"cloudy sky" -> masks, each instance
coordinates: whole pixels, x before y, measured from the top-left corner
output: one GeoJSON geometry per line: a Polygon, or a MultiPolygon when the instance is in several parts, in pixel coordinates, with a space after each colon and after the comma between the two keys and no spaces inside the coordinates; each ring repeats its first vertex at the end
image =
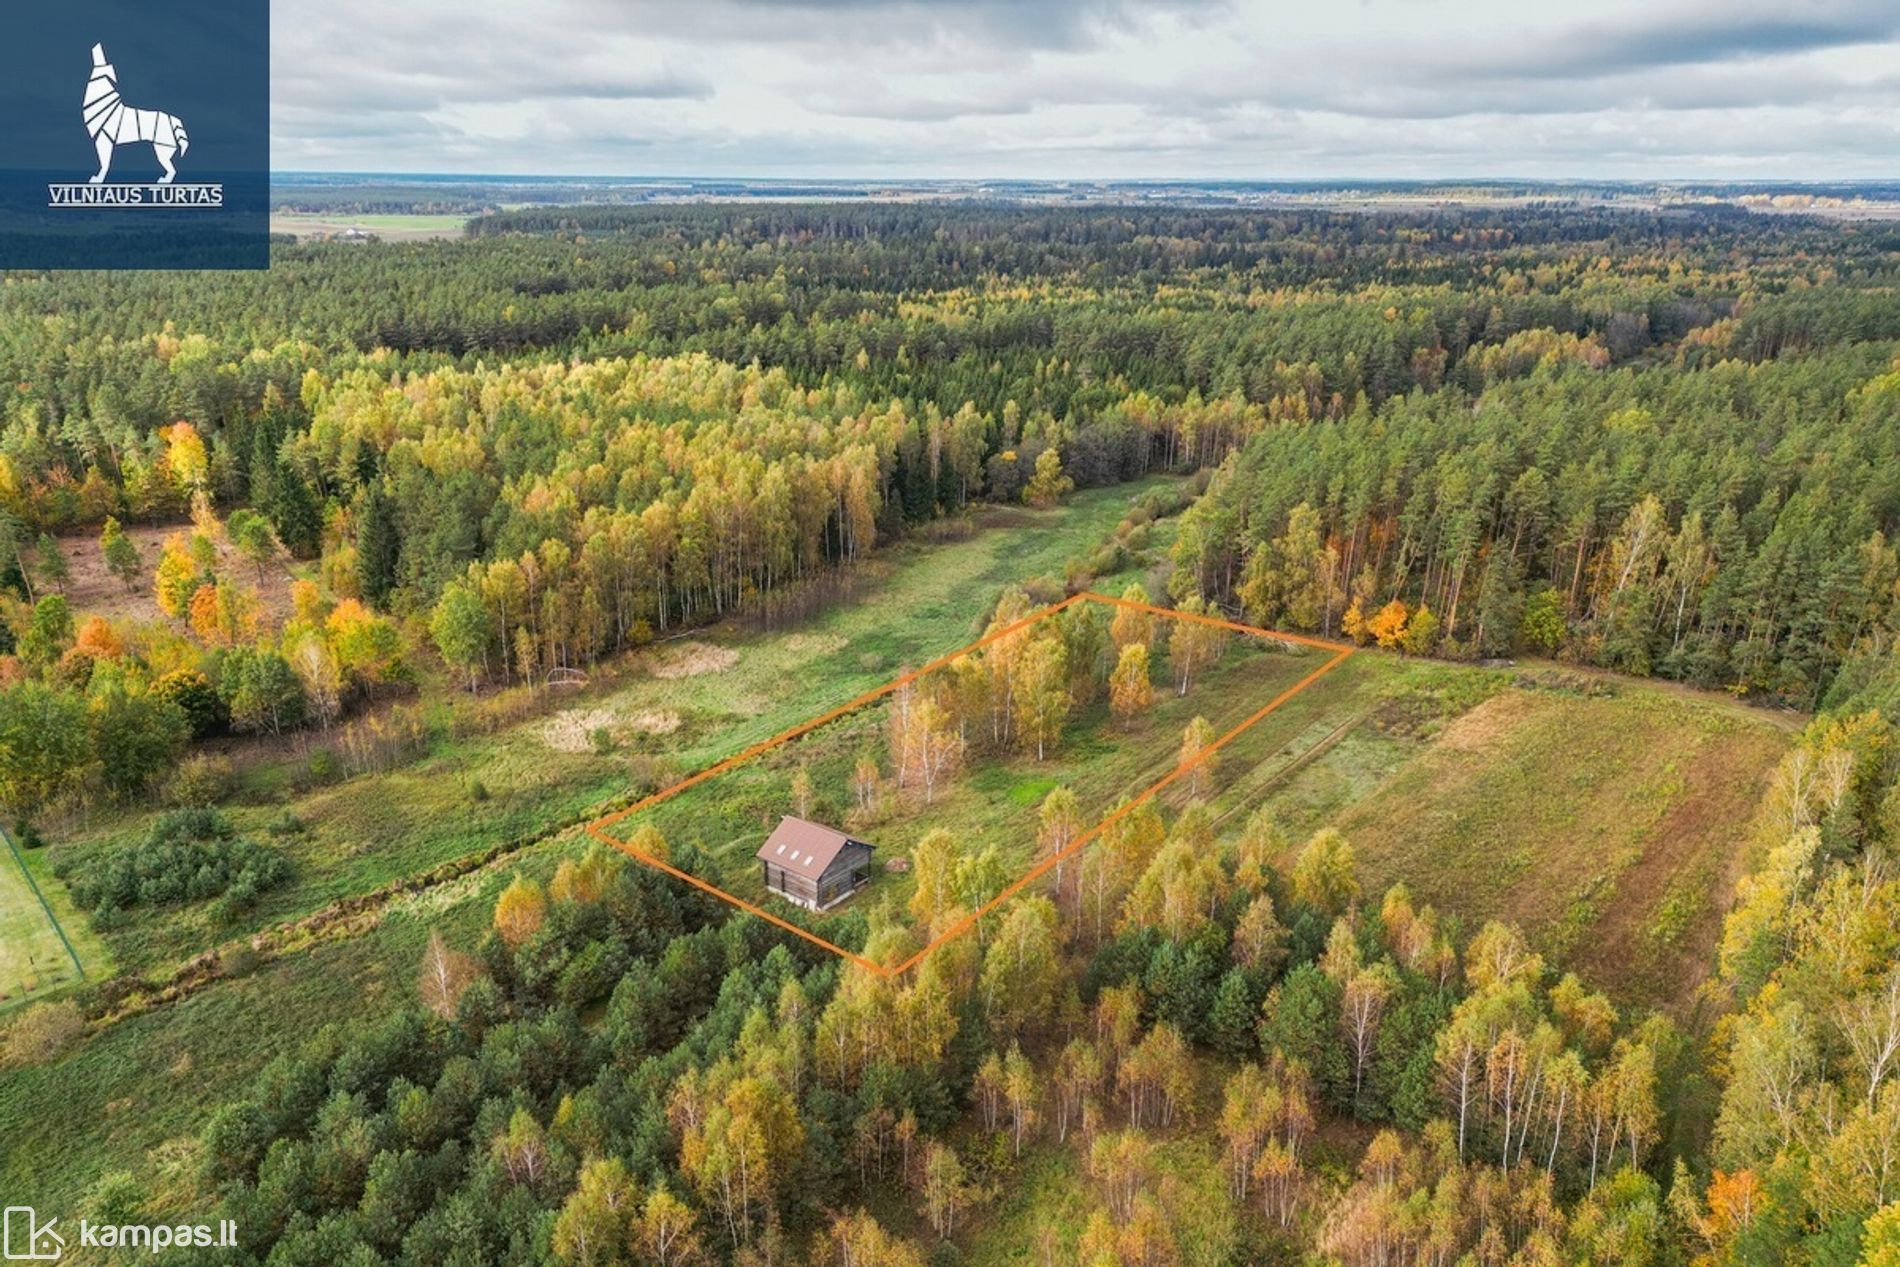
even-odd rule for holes
{"type": "Polygon", "coordinates": [[[273,0],[273,164],[276,169],[705,176],[1231,178],[1511,176],[1515,177],[1900,178],[1900,0],[1074,0],[273,0]]]}

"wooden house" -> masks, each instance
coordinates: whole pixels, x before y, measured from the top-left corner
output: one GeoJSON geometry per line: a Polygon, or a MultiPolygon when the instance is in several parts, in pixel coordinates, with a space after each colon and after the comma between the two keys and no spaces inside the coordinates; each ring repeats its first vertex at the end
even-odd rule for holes
{"type": "Polygon", "coordinates": [[[763,867],[763,877],[767,888],[785,899],[812,910],[825,910],[839,903],[870,882],[873,846],[830,827],[788,815],[783,818],[756,855],[763,867]]]}

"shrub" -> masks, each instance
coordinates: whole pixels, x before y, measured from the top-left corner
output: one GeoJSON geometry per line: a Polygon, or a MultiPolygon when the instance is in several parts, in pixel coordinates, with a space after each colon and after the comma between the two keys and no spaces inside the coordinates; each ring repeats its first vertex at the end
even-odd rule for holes
{"type": "Polygon", "coordinates": [[[21,1067],[48,1063],[61,1057],[79,1042],[86,1029],[85,1019],[77,1005],[67,1000],[38,1004],[24,1011],[6,1032],[0,1044],[0,1067],[21,1067]]]}
{"type": "Polygon", "coordinates": [[[121,1225],[143,1222],[147,1194],[145,1189],[131,1173],[122,1171],[103,1174],[89,1191],[84,1202],[90,1221],[100,1224],[121,1225]]]}
{"type": "Polygon", "coordinates": [[[115,909],[230,896],[215,914],[227,918],[248,909],[259,893],[286,883],[292,874],[287,860],[278,852],[237,836],[225,817],[209,809],[174,810],[160,817],[143,843],[116,850],[90,874],[81,876],[70,886],[77,901],[95,910],[95,923],[115,909]]]}
{"type": "Polygon", "coordinates": [[[194,669],[179,669],[163,675],[153,684],[151,693],[178,706],[186,716],[194,738],[201,738],[228,725],[229,715],[224,702],[206,675],[194,669]]]}
{"type": "Polygon", "coordinates": [[[251,878],[243,877],[233,882],[211,907],[210,912],[212,919],[220,925],[229,925],[237,922],[255,907],[258,896],[257,886],[251,878]]]}
{"type": "Polygon", "coordinates": [[[1031,578],[1023,583],[1023,588],[1033,602],[1039,605],[1049,605],[1060,601],[1067,596],[1064,584],[1051,576],[1044,575],[1031,578]]]}
{"type": "Polygon", "coordinates": [[[318,747],[311,752],[307,764],[307,773],[310,783],[315,786],[321,786],[337,781],[342,775],[341,764],[334,751],[326,747],[318,747]]]}
{"type": "Polygon", "coordinates": [[[256,952],[247,944],[240,943],[221,948],[218,958],[220,970],[225,977],[240,978],[250,975],[258,966],[259,958],[256,952]]]}
{"type": "Polygon", "coordinates": [[[169,783],[168,794],[172,804],[189,809],[203,809],[215,806],[231,794],[235,781],[232,763],[226,758],[205,754],[190,756],[181,763],[169,783]]]}
{"type": "Polygon", "coordinates": [[[629,794],[637,798],[649,795],[661,787],[662,765],[659,759],[649,754],[637,754],[629,760],[627,776],[629,794]]]}

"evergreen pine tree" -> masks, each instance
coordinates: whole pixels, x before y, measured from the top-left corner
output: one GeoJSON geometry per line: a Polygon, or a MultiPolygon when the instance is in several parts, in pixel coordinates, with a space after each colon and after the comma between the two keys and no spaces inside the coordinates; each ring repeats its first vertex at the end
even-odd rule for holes
{"type": "Polygon", "coordinates": [[[383,606],[395,584],[400,538],[394,510],[379,483],[370,483],[359,502],[357,530],[357,576],[363,597],[376,606],[383,606]]]}
{"type": "Polygon", "coordinates": [[[289,463],[280,459],[270,479],[270,501],[264,505],[280,540],[295,557],[306,559],[314,557],[319,547],[322,523],[320,509],[308,485],[289,463]]]}

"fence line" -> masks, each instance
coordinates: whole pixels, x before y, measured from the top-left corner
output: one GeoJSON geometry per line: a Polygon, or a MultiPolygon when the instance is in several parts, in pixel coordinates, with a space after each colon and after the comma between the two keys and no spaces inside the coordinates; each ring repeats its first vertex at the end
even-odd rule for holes
{"type": "Polygon", "coordinates": [[[46,917],[72,961],[81,981],[85,981],[87,976],[81,960],[57,917],[39,887],[17,845],[4,827],[0,827],[0,840],[4,840],[15,862],[46,917]]]}

